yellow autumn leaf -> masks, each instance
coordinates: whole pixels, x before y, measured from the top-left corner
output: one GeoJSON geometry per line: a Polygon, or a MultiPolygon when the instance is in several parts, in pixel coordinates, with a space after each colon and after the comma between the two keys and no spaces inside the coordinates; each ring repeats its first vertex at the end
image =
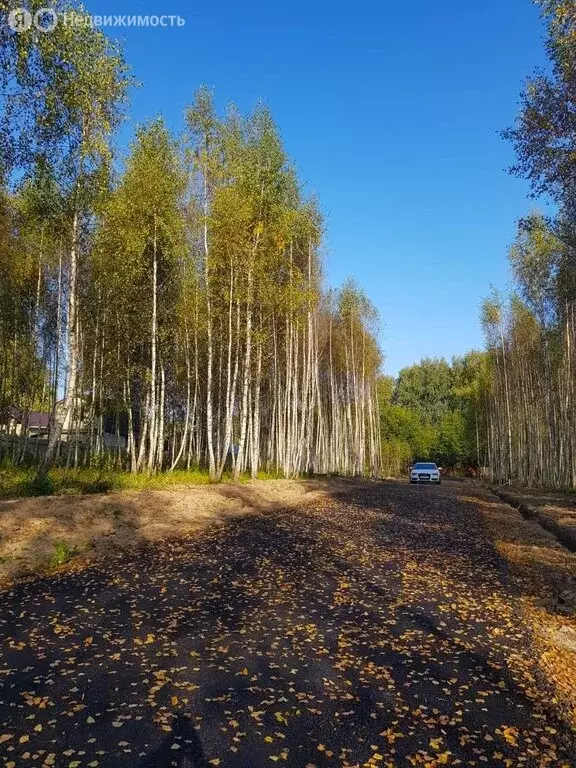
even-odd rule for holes
{"type": "Polygon", "coordinates": [[[434,751],[438,751],[441,749],[441,745],[442,739],[431,739],[429,743],[432,749],[436,750],[434,751]]]}
{"type": "Polygon", "coordinates": [[[503,730],[503,735],[508,744],[513,746],[517,746],[516,737],[517,733],[516,729],[510,727],[503,730]]]}

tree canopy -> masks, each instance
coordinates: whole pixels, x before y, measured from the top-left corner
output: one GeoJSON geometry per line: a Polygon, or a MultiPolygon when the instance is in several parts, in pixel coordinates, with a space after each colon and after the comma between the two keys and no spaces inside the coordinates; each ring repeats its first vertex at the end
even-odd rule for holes
{"type": "MultiPolygon", "coordinates": [[[[17,462],[34,461],[44,473],[55,460],[72,465],[110,464],[139,473],[201,466],[215,482],[228,470],[236,480],[243,471],[255,476],[261,470],[293,476],[306,472],[377,474],[381,465],[376,385],[382,357],[376,340],[377,312],[353,280],[336,291],[322,283],[323,224],[317,200],[306,198],[269,109],[260,103],[247,115],[232,106],[225,115],[218,115],[210,89],[200,86],[186,112],[183,131],[173,136],[160,116],[140,126],[127,156],[114,156],[114,135],[127,107],[126,95],[133,81],[121,50],[91,25],[59,25],[52,34],[16,33],[3,26],[1,97],[4,108],[0,141],[3,149],[0,200],[0,411],[3,432],[10,430],[10,413],[38,410],[51,414],[50,440],[43,452],[37,439],[0,439],[0,450],[17,462]]],[[[62,12],[81,8],[54,0],[48,6],[62,12]]]]}

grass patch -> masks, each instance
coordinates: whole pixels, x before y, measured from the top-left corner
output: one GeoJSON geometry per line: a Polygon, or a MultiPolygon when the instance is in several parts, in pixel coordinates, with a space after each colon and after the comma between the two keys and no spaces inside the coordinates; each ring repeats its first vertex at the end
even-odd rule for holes
{"type": "Polygon", "coordinates": [[[276,470],[266,471],[262,470],[257,473],[257,480],[275,480],[286,479],[285,475],[283,474],[281,470],[276,470]]]}
{"type": "MultiPolygon", "coordinates": [[[[78,469],[53,468],[46,477],[37,481],[35,468],[0,466],[0,499],[54,495],[80,495],[102,493],[119,490],[132,491],[140,491],[169,489],[175,486],[193,486],[210,484],[207,471],[199,470],[166,472],[152,476],[88,468],[78,469]]],[[[275,474],[260,474],[259,479],[277,479],[275,474]]],[[[223,478],[223,482],[229,482],[232,476],[229,472],[223,478]]],[[[240,478],[241,483],[250,481],[247,475],[240,478]]]]}
{"type": "MultiPolygon", "coordinates": [[[[37,481],[35,468],[16,467],[9,465],[0,465],[0,499],[54,495],[80,495],[105,493],[118,490],[133,491],[160,490],[169,489],[175,486],[190,486],[205,485],[210,483],[208,472],[204,470],[180,470],[160,473],[152,476],[147,475],[93,468],[67,469],[58,467],[52,468],[45,478],[37,481]]],[[[282,472],[273,471],[267,472],[262,471],[258,473],[258,480],[274,480],[283,478],[282,472]]],[[[243,484],[250,481],[250,474],[240,475],[239,482],[243,484]]],[[[231,471],[223,474],[222,482],[231,482],[232,478],[231,471]]]]}
{"type": "Polygon", "coordinates": [[[55,489],[53,480],[48,476],[38,478],[34,476],[30,479],[24,482],[23,489],[25,491],[25,495],[34,496],[48,496],[53,494],[55,489]]]}
{"type": "Polygon", "coordinates": [[[169,473],[167,472],[151,476],[145,474],[117,473],[113,474],[114,489],[129,490],[160,490],[169,488],[175,485],[205,485],[209,483],[209,477],[207,472],[198,470],[180,470],[169,473]]]}
{"type": "Polygon", "coordinates": [[[51,566],[56,567],[61,566],[69,562],[78,552],[78,551],[75,547],[71,546],[65,542],[57,542],[54,546],[54,553],[51,560],[51,566]]]}

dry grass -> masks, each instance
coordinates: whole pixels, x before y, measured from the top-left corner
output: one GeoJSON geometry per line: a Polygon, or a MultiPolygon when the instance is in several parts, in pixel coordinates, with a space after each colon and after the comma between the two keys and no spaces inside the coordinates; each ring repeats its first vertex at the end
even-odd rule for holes
{"type": "Polygon", "coordinates": [[[568,626],[576,629],[576,555],[561,546],[553,535],[547,531],[535,520],[526,520],[519,511],[496,499],[493,495],[482,492],[475,493],[468,500],[474,502],[482,511],[486,526],[498,551],[508,563],[512,574],[518,586],[519,598],[522,602],[524,610],[532,626],[543,672],[555,683],[560,704],[570,710],[572,722],[576,728],[576,653],[558,647],[551,641],[551,636],[562,627],[568,626]]]}
{"type": "Polygon", "coordinates": [[[175,474],[169,487],[161,488],[143,482],[143,488],[92,495],[64,494],[58,496],[11,499],[0,501],[0,582],[44,571],[58,560],[58,547],[66,547],[85,558],[98,557],[110,549],[125,548],[145,542],[186,534],[213,524],[221,524],[232,516],[297,504],[328,488],[328,481],[257,480],[239,485],[191,485],[187,475],[185,484],[175,485],[175,474]]]}

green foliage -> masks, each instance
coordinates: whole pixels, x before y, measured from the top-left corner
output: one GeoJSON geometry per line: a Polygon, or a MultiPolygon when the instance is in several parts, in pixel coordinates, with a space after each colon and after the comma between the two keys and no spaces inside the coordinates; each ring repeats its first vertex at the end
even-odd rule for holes
{"type": "MultiPolygon", "coordinates": [[[[103,493],[124,490],[131,491],[160,490],[180,486],[206,485],[209,481],[208,473],[203,470],[177,471],[155,475],[133,474],[128,472],[104,471],[89,469],[69,469],[53,468],[40,483],[35,480],[36,470],[4,465],[0,470],[0,498],[11,498],[48,495],[77,495],[103,493]]],[[[262,473],[261,479],[274,479],[280,475],[274,473],[262,473]]],[[[231,476],[227,473],[223,480],[229,480],[231,476]]],[[[245,476],[240,479],[244,481],[249,478],[245,476]]]]}
{"type": "Polygon", "coordinates": [[[576,175],[574,163],[576,115],[574,111],[574,103],[576,80],[576,10],[574,3],[561,0],[541,0],[543,19],[547,28],[547,51],[550,63],[550,74],[539,72],[529,79],[521,97],[521,110],[514,126],[505,131],[504,135],[513,143],[516,154],[516,163],[511,170],[516,175],[528,179],[536,196],[543,194],[550,195],[573,220],[575,207],[574,194],[576,175]]]}
{"type": "Polygon", "coordinates": [[[488,351],[482,381],[486,428],[487,460],[492,476],[501,482],[515,481],[522,484],[568,487],[576,482],[574,423],[575,404],[573,347],[576,298],[572,261],[574,251],[557,235],[567,227],[560,221],[552,225],[537,214],[519,224],[516,241],[509,254],[517,289],[505,297],[496,293],[484,302],[482,318],[488,351]]]}
{"type": "Polygon", "coordinates": [[[116,250],[121,250],[127,259],[140,259],[150,255],[154,239],[160,252],[166,256],[170,254],[177,255],[182,248],[184,235],[181,213],[181,204],[186,182],[176,143],[168,131],[162,119],[158,118],[148,125],[139,128],[118,189],[109,203],[107,209],[106,225],[113,230],[117,239],[116,250]]]}
{"type": "Polygon", "coordinates": [[[455,358],[450,365],[442,360],[426,360],[401,372],[397,381],[382,377],[378,385],[383,462],[388,474],[403,474],[410,463],[417,460],[432,460],[445,467],[476,465],[481,461],[480,453],[484,447],[480,440],[481,421],[483,417],[482,399],[488,375],[485,354],[471,352],[461,358],[455,358]]]}
{"type": "Polygon", "coordinates": [[[454,407],[453,384],[453,378],[451,369],[448,363],[443,360],[424,359],[418,364],[400,371],[394,394],[394,403],[417,412],[423,420],[432,424],[437,424],[444,415],[454,407]]]}
{"type": "Polygon", "coordinates": [[[411,454],[410,458],[425,458],[431,454],[435,440],[435,429],[425,421],[419,411],[400,406],[392,405],[381,410],[381,426],[382,434],[386,440],[401,441],[410,447],[411,454]]]}
{"type": "Polygon", "coordinates": [[[462,412],[452,411],[443,415],[437,427],[433,449],[433,456],[439,464],[446,467],[453,467],[459,464],[466,463],[470,460],[466,420],[462,412]]]}
{"type": "Polygon", "coordinates": [[[382,440],[382,473],[384,477],[398,477],[404,474],[413,457],[413,450],[410,444],[405,440],[390,438],[382,440]]]}
{"type": "Polygon", "coordinates": [[[395,383],[395,379],[391,376],[382,375],[378,379],[377,383],[378,401],[381,405],[391,405],[394,393],[395,383]]]}
{"type": "Polygon", "coordinates": [[[520,113],[514,126],[504,133],[516,151],[516,164],[510,171],[530,182],[534,196],[547,195],[557,204],[558,216],[552,221],[537,213],[520,222],[516,240],[510,251],[510,261],[516,283],[516,291],[506,300],[494,295],[484,303],[482,316],[488,351],[489,375],[485,391],[488,453],[491,475],[500,481],[563,487],[576,486],[576,442],[574,435],[576,404],[573,351],[576,334],[576,262],[575,258],[576,182],[576,114],[574,108],[576,92],[576,4],[562,0],[538,0],[547,31],[546,46],[550,67],[529,79],[522,96],[520,113]]]}
{"type": "MultiPolygon", "coordinates": [[[[3,61],[8,72],[6,87],[18,88],[20,111],[12,115],[13,123],[7,127],[21,152],[15,159],[22,165],[35,164],[40,157],[57,170],[56,174],[62,184],[66,179],[71,185],[81,182],[75,192],[93,197],[98,190],[99,172],[107,167],[111,159],[110,136],[122,117],[127,91],[132,82],[120,48],[98,29],[89,24],[58,24],[50,34],[36,34],[33,27],[29,31],[9,36],[3,61]]],[[[28,4],[33,12],[39,7],[51,7],[61,14],[71,10],[83,12],[81,5],[53,0],[43,3],[33,0],[28,4]]]]}
{"type": "Polygon", "coordinates": [[[68,544],[67,542],[61,541],[54,544],[54,553],[51,562],[52,566],[56,567],[61,566],[67,563],[78,554],[77,548],[68,544]]]}
{"type": "Polygon", "coordinates": [[[558,281],[563,273],[562,266],[568,256],[566,246],[555,234],[549,225],[541,215],[535,214],[520,223],[515,243],[510,250],[510,261],[517,283],[528,306],[534,313],[543,327],[549,327],[557,321],[558,281]]]}
{"type": "MultiPolygon", "coordinates": [[[[121,331],[117,343],[127,352],[147,335],[150,324],[152,281],[151,262],[155,252],[159,262],[159,281],[162,288],[162,299],[160,305],[164,310],[159,321],[173,327],[172,313],[175,300],[175,271],[184,246],[184,224],[181,213],[185,179],[176,143],[167,130],[162,120],[159,119],[139,129],[121,181],[104,208],[101,225],[97,233],[94,263],[94,293],[98,295],[114,294],[114,303],[121,316],[110,328],[111,333],[121,331]]],[[[144,359],[144,369],[150,363],[144,359]]]]}
{"type": "Polygon", "coordinates": [[[116,473],[110,476],[110,481],[115,490],[155,490],[168,489],[175,486],[181,485],[185,486],[192,485],[204,485],[210,483],[208,472],[201,470],[193,470],[189,471],[182,470],[169,473],[160,474],[152,476],[146,475],[137,475],[129,473],[116,473]]]}
{"type": "MultiPolygon", "coordinates": [[[[224,118],[217,113],[211,91],[202,86],[186,115],[186,134],[175,140],[160,117],[140,127],[123,167],[116,176],[112,137],[122,118],[131,80],[120,47],[89,24],[59,24],[50,35],[0,29],[0,118],[1,181],[0,194],[0,414],[3,431],[27,432],[7,415],[12,404],[22,412],[38,410],[55,415],[45,453],[33,436],[12,440],[8,449],[17,467],[31,460],[41,463],[38,487],[26,476],[6,480],[11,493],[100,492],[117,487],[153,487],[147,479],[135,480],[114,471],[128,466],[133,473],[208,465],[213,481],[232,463],[235,480],[248,469],[254,478],[262,467],[280,466],[285,475],[317,471],[377,474],[380,466],[375,414],[375,385],[382,358],[377,341],[377,312],[359,286],[351,281],[327,296],[322,283],[322,218],[318,201],[306,198],[268,107],[260,104],[247,116],[232,107],[224,118]],[[44,480],[48,466],[63,464],[98,468],[98,475],[51,472],[44,480]],[[111,432],[126,439],[126,448],[112,448],[111,432]]],[[[63,12],[83,9],[72,1],[46,0],[45,6],[63,12]]],[[[30,0],[29,9],[35,12],[41,0],[30,0]]],[[[177,474],[156,483],[175,483],[177,474]]]]}
{"type": "Polygon", "coordinates": [[[28,496],[46,496],[54,494],[55,490],[54,484],[51,478],[47,476],[39,477],[35,475],[23,485],[23,495],[28,496]]]}

